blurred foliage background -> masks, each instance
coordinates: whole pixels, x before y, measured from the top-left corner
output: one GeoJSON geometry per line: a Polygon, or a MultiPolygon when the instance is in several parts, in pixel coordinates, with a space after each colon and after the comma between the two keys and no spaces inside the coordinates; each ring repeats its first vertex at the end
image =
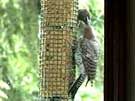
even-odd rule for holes
{"type": "MultiPolygon", "coordinates": [[[[0,101],[37,101],[38,95],[38,85],[39,81],[38,74],[38,39],[37,35],[38,31],[38,22],[39,18],[38,18],[40,10],[39,1],[40,0],[0,0],[0,101]]],[[[78,6],[81,8],[87,8],[89,11],[91,16],[92,24],[97,32],[97,36],[99,40],[100,50],[100,55],[98,65],[97,76],[96,80],[95,85],[94,87],[90,87],[90,83],[87,88],[82,85],[78,92],[76,96],[76,101],[103,101],[103,82],[104,53],[104,1],[102,0],[79,0],[80,5],[78,6]]]]}

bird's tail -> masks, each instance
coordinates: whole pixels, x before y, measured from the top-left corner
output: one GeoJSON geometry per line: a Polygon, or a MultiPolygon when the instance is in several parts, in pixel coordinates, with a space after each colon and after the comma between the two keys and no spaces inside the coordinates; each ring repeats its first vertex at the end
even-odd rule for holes
{"type": "Polygon", "coordinates": [[[71,94],[71,96],[74,100],[75,95],[77,92],[79,88],[82,84],[85,79],[86,76],[82,74],[80,74],[80,75],[77,79],[71,86],[68,92],[68,94],[71,94]]]}

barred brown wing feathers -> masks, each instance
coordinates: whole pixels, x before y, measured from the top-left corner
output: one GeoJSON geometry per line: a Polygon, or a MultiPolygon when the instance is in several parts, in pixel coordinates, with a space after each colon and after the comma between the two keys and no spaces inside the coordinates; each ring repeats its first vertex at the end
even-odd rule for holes
{"type": "Polygon", "coordinates": [[[97,63],[93,61],[86,57],[84,58],[86,59],[82,59],[83,61],[84,66],[86,73],[88,76],[89,77],[92,79],[94,79],[96,74],[97,63]]]}
{"type": "Polygon", "coordinates": [[[82,51],[82,59],[85,70],[88,77],[88,79],[86,83],[86,86],[89,81],[93,81],[95,79],[96,75],[97,61],[98,57],[97,59],[97,50],[95,45],[94,47],[94,44],[88,40],[83,40],[81,45],[82,51]]]}

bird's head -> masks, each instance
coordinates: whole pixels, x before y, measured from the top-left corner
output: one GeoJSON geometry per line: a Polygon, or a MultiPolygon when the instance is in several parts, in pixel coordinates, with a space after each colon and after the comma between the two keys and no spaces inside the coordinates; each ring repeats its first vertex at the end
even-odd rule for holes
{"type": "Polygon", "coordinates": [[[90,16],[88,11],[85,9],[79,9],[78,12],[78,20],[82,21],[86,24],[88,24],[88,18],[90,21],[90,16]]]}

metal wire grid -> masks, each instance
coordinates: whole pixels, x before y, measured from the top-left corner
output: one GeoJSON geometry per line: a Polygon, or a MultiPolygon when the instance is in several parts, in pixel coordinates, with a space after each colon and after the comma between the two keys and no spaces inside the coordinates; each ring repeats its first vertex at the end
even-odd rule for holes
{"type": "Polygon", "coordinates": [[[43,17],[41,24],[42,35],[40,41],[40,55],[39,53],[40,59],[40,100],[43,101],[69,101],[69,97],[67,93],[70,85],[73,81],[75,77],[75,73],[73,72],[72,59],[72,51],[69,42],[71,42],[72,44],[73,39],[73,35],[76,31],[75,29],[76,27],[78,7],[77,6],[78,4],[77,0],[41,0],[42,10],[41,8],[42,14],[42,19],[43,17]]]}

